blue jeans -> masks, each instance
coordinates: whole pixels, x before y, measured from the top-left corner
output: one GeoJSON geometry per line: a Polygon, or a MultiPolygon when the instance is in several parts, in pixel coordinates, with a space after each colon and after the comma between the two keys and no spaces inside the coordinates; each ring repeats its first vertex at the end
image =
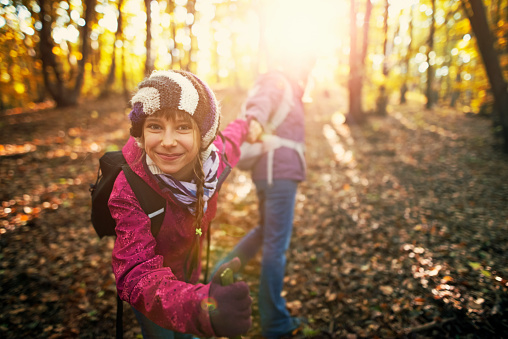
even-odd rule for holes
{"type": "Polygon", "coordinates": [[[262,247],[262,263],[260,279],[258,302],[263,336],[269,339],[276,338],[293,330],[296,326],[286,307],[286,301],[281,295],[286,263],[286,252],[289,247],[293,224],[295,200],[298,182],[291,180],[280,180],[274,179],[272,186],[268,185],[266,180],[255,181],[259,205],[260,225],[249,232],[224,259],[217,264],[214,271],[222,264],[238,256],[244,266],[262,247]]]}
{"type": "Polygon", "coordinates": [[[141,328],[143,337],[145,339],[190,339],[194,338],[193,335],[176,332],[164,328],[156,324],[140,312],[133,307],[132,308],[141,328]]]}

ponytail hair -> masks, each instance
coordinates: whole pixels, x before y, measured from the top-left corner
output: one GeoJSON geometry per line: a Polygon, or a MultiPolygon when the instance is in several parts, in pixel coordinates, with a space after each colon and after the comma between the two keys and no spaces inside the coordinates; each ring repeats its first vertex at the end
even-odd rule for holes
{"type": "Polygon", "coordinates": [[[196,233],[191,250],[187,258],[187,262],[184,268],[185,277],[187,282],[190,281],[193,272],[198,266],[199,257],[200,239],[202,232],[202,221],[204,214],[204,209],[205,203],[204,198],[204,191],[205,175],[203,169],[203,165],[201,157],[197,156],[194,168],[194,171],[196,183],[196,198],[194,227],[196,231],[196,233]]]}

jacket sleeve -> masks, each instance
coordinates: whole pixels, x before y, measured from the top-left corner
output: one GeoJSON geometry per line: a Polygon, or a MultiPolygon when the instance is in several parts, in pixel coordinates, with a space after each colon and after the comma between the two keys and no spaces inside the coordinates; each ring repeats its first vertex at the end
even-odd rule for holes
{"type": "Polygon", "coordinates": [[[198,284],[194,285],[178,280],[169,267],[163,267],[163,258],[155,252],[156,242],[150,231],[150,219],[143,211],[126,179],[124,174],[120,172],[109,200],[109,207],[112,215],[117,223],[116,230],[117,236],[112,254],[112,264],[119,296],[158,325],[165,328],[183,333],[189,333],[199,336],[214,336],[213,330],[206,307],[201,307],[207,303],[209,291],[209,285],[198,284]]]}
{"type": "Polygon", "coordinates": [[[280,75],[272,74],[268,74],[259,79],[247,98],[245,104],[245,116],[248,117],[255,118],[266,130],[270,116],[278,107],[284,93],[285,84],[280,75]]]}
{"type": "MultiPolygon", "coordinates": [[[[223,152],[222,151],[225,146],[225,152],[227,156],[229,164],[233,167],[238,163],[240,156],[240,147],[247,137],[248,129],[247,121],[243,119],[236,119],[229,123],[221,132],[225,139],[225,145],[220,136],[218,136],[214,142],[215,146],[219,149],[219,152],[223,152]]],[[[222,168],[219,168],[219,172],[222,172],[224,166],[226,165],[221,164],[222,168]]]]}

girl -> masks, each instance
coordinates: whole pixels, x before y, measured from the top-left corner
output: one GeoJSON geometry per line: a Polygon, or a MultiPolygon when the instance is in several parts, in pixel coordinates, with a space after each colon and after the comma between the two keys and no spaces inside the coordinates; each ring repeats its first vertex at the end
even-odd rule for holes
{"type": "Polygon", "coordinates": [[[201,246],[217,208],[217,180],[227,165],[221,155],[223,148],[231,165],[235,165],[240,155],[239,147],[242,142],[256,137],[248,136],[248,121],[236,120],[230,123],[222,133],[227,140],[226,144],[217,136],[220,118],[219,107],[214,95],[208,86],[192,73],[181,71],[157,71],[139,84],[139,89],[132,99],[131,124],[131,137],[122,151],[131,169],[148,183],[167,200],[164,221],[156,238],[151,234],[149,217],[144,213],[123,173],[119,174],[109,200],[109,207],[116,224],[117,236],[112,255],[112,264],[119,296],[131,305],[140,324],[144,338],[190,338],[194,335],[201,336],[234,336],[246,333],[251,324],[251,300],[248,287],[243,281],[224,287],[220,285],[219,275],[227,266],[236,271],[241,265],[237,258],[225,264],[207,285],[197,283],[201,269],[201,246]]]}

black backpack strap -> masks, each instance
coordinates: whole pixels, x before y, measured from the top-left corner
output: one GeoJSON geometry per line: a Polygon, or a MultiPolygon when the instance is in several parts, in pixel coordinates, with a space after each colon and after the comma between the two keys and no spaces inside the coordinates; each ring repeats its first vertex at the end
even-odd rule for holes
{"type": "Polygon", "coordinates": [[[156,237],[160,230],[164,218],[166,205],[166,200],[161,196],[146,182],[140,177],[127,165],[122,166],[123,171],[144,212],[148,215],[151,221],[151,231],[153,236],[156,237]]]}
{"type": "Polygon", "coordinates": [[[116,338],[118,339],[122,339],[123,337],[123,302],[117,293],[117,307],[116,326],[116,338]]]}

